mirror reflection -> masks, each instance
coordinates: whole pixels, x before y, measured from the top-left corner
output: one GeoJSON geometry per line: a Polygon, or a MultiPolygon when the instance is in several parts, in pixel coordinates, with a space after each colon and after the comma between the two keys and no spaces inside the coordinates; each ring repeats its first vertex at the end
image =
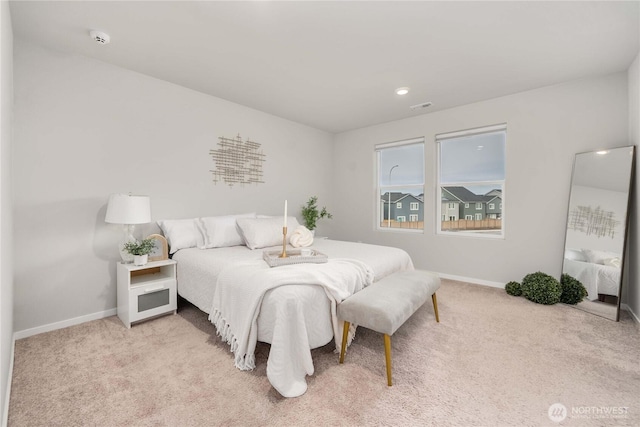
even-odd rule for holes
{"type": "Polygon", "coordinates": [[[626,242],[629,199],[634,160],[634,146],[577,154],[574,163],[567,222],[563,268],[562,272],[575,278],[582,283],[588,295],[575,307],[614,320],[619,320],[619,313],[625,246],[626,242]]]}

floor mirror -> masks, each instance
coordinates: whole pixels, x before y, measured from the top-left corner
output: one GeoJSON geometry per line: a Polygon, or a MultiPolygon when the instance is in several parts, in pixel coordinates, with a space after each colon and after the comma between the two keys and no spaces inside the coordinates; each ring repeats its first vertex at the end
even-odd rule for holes
{"type": "Polygon", "coordinates": [[[629,213],[631,189],[635,165],[635,146],[628,146],[599,151],[576,154],[573,168],[566,229],[564,257],[562,272],[575,278],[581,282],[587,291],[587,296],[574,307],[612,320],[619,321],[626,247],[629,221],[629,213]]]}

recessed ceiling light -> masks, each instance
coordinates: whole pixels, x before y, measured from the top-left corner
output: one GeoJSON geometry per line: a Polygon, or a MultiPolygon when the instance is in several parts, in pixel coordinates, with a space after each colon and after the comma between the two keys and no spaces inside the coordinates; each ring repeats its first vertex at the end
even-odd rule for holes
{"type": "Polygon", "coordinates": [[[408,94],[409,90],[409,88],[407,87],[401,87],[396,89],[396,94],[399,95],[404,95],[408,94]]]}
{"type": "Polygon", "coordinates": [[[601,151],[597,151],[596,154],[603,155],[607,154],[608,152],[607,150],[603,150],[601,151]]]}

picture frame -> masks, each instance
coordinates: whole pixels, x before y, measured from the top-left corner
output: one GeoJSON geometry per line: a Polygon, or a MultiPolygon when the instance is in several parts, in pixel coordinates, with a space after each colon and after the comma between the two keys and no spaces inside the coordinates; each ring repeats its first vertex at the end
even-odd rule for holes
{"type": "Polygon", "coordinates": [[[165,237],[159,234],[152,234],[146,237],[154,240],[154,249],[149,255],[148,260],[153,261],[168,260],[168,245],[167,241],[165,237]]]}

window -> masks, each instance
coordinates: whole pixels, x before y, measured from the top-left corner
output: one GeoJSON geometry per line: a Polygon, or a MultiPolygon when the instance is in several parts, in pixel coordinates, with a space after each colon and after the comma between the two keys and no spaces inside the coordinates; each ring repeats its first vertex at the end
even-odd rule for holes
{"type": "Polygon", "coordinates": [[[422,231],[424,222],[424,148],[424,137],[415,139],[376,145],[377,197],[376,205],[378,206],[377,225],[377,230],[410,231],[422,231]],[[406,215],[399,215],[403,205],[402,198],[410,203],[409,207],[413,212],[406,222],[406,215]]]}
{"type": "Polygon", "coordinates": [[[455,203],[449,203],[448,206],[449,209],[454,209],[455,207],[455,203]]]}
{"type": "MultiPolygon", "coordinates": [[[[496,202],[488,203],[492,201],[505,201],[505,190],[506,125],[497,125],[482,128],[436,135],[438,154],[438,170],[437,177],[440,196],[442,201],[456,200],[467,209],[474,203],[476,211],[481,211],[486,203],[492,211],[492,217],[483,219],[485,213],[476,213],[468,216],[461,208],[459,218],[464,214],[465,221],[475,219],[475,224],[457,221],[439,222],[437,233],[453,234],[461,236],[504,237],[504,223],[505,215],[501,202],[496,210],[496,202]]],[[[438,203],[435,208],[442,209],[444,203],[438,203]]],[[[440,211],[437,217],[441,217],[440,211]]]]}

